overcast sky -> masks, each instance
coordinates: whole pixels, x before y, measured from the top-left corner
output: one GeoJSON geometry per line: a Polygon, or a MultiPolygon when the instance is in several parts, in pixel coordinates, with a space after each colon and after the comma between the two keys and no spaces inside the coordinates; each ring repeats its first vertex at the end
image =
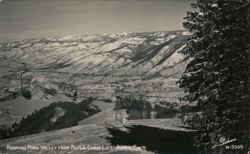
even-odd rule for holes
{"type": "Polygon", "coordinates": [[[91,34],[107,33],[130,32],[160,31],[177,30],[183,29],[182,22],[187,10],[190,10],[190,4],[193,0],[0,0],[0,42],[5,41],[29,38],[72,35],[91,34]]]}

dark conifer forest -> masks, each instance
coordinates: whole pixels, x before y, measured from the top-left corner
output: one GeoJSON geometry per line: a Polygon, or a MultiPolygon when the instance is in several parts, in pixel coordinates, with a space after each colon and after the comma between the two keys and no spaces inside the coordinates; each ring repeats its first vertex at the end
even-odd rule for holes
{"type": "Polygon", "coordinates": [[[249,85],[249,68],[250,64],[249,51],[249,1],[245,0],[198,0],[192,5],[194,12],[188,12],[185,18],[184,26],[192,33],[183,52],[192,58],[191,59],[179,81],[180,87],[185,89],[187,95],[181,99],[191,102],[197,102],[200,110],[194,118],[188,122],[192,128],[199,130],[200,132],[195,138],[196,145],[209,149],[216,144],[220,144],[219,139],[223,137],[227,139],[236,139],[236,144],[244,145],[245,148],[248,149],[249,143],[249,104],[250,100],[249,85]],[[199,119],[199,124],[193,122],[199,119]]]}

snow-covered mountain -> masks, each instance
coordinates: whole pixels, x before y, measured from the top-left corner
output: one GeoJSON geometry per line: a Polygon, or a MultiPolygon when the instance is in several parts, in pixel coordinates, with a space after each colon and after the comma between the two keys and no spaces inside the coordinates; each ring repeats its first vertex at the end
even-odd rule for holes
{"type": "Polygon", "coordinates": [[[32,94],[32,98],[43,99],[54,97],[66,97],[71,96],[76,90],[79,97],[90,96],[94,96],[99,98],[112,99],[117,95],[123,94],[137,96],[141,95],[146,96],[161,97],[170,101],[176,100],[178,96],[182,95],[183,91],[177,87],[176,82],[180,75],[183,71],[187,62],[187,58],[183,54],[179,53],[185,46],[185,41],[189,34],[184,31],[176,31],[172,32],[157,32],[135,33],[105,34],[99,35],[77,36],[58,37],[30,39],[12,42],[0,43],[0,55],[1,59],[0,64],[1,73],[0,77],[1,87],[0,85],[1,99],[9,99],[12,93],[20,91],[20,75],[23,71],[23,84],[26,89],[30,90],[32,94]],[[27,71],[25,71],[23,63],[25,63],[27,71]]]}

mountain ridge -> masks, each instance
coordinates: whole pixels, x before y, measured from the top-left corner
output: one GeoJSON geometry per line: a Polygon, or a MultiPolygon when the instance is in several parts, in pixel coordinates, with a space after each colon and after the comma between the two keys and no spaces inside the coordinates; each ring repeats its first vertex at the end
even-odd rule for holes
{"type": "MultiPolygon", "coordinates": [[[[129,84],[129,82],[136,81],[132,87],[136,87],[141,84],[144,89],[150,88],[149,86],[144,87],[144,81],[155,79],[164,82],[165,78],[172,77],[176,79],[183,70],[183,68],[186,64],[186,57],[179,52],[185,47],[185,42],[189,35],[186,31],[176,31],[172,32],[156,32],[134,33],[106,34],[98,35],[72,36],[34,39],[30,39],[5,43],[0,43],[0,56],[10,60],[20,62],[20,66],[10,61],[1,60],[0,67],[12,67],[7,70],[5,75],[1,76],[1,80],[3,85],[0,89],[2,94],[12,88],[18,90],[20,86],[18,74],[24,70],[22,63],[26,63],[27,71],[23,76],[24,80],[24,86],[31,91],[34,97],[46,99],[54,96],[45,92],[46,90],[55,91],[55,95],[59,95],[59,93],[69,93],[73,90],[88,89],[90,92],[92,87],[98,87],[89,93],[80,92],[79,94],[83,96],[99,96],[98,89],[106,94],[100,96],[111,98],[119,93],[115,92],[125,88],[122,84],[129,84]],[[88,84],[93,85],[91,88],[86,87],[88,84]],[[107,88],[100,88],[106,85],[107,88]]],[[[139,94],[138,90],[136,93],[139,94]]]]}

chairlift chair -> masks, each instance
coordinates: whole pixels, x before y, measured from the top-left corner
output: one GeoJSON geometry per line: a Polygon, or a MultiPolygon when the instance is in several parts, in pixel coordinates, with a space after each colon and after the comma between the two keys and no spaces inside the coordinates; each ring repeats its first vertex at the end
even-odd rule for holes
{"type": "Polygon", "coordinates": [[[29,99],[28,100],[32,98],[32,95],[30,90],[24,88],[23,90],[22,88],[22,95],[25,99],[29,99]]]}

